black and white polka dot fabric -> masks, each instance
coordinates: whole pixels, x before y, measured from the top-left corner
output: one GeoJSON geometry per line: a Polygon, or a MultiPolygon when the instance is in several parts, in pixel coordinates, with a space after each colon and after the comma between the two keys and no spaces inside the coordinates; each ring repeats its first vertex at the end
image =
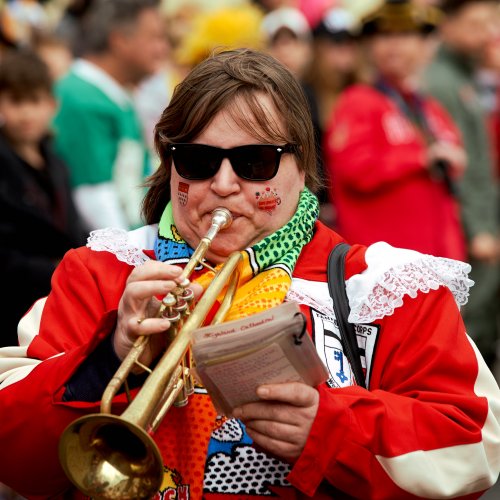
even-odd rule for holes
{"type": "Polygon", "coordinates": [[[204,483],[204,492],[208,494],[212,493],[234,495],[240,495],[260,497],[276,497],[272,489],[279,488],[291,488],[290,484],[286,481],[286,477],[290,471],[290,465],[268,456],[263,452],[257,450],[251,446],[252,441],[245,431],[244,425],[236,419],[230,419],[212,433],[206,465],[204,483]]]}

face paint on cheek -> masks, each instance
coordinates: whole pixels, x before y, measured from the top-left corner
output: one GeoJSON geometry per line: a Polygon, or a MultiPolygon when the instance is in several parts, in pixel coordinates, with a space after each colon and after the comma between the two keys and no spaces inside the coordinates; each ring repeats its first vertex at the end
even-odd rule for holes
{"type": "Polygon", "coordinates": [[[277,190],[274,188],[267,187],[262,191],[256,192],[255,195],[258,209],[267,213],[271,215],[275,212],[276,208],[281,204],[281,199],[278,195],[277,190]]]}
{"type": "Polygon", "coordinates": [[[178,187],[178,200],[180,205],[185,207],[188,201],[189,184],[183,182],[179,182],[178,187]]]}

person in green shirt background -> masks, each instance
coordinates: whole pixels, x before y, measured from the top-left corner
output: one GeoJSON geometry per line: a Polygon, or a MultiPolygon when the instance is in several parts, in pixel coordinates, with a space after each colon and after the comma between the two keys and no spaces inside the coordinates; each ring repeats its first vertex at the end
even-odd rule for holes
{"type": "Polygon", "coordinates": [[[56,90],[60,108],[54,121],[57,150],[69,166],[76,204],[89,230],[110,226],[125,229],[140,226],[140,205],[144,193],[141,184],[152,171],[140,122],[133,105],[132,91],[145,77],[154,73],[164,59],[166,52],[166,40],[157,0],[116,0],[112,2],[96,0],[87,14],[83,24],[84,56],[80,59],[76,59],[67,75],[59,81],[56,90]]]}
{"type": "Polygon", "coordinates": [[[492,148],[486,126],[486,115],[481,105],[475,80],[476,73],[486,46],[493,35],[492,20],[496,19],[494,12],[497,2],[490,0],[445,0],[440,4],[445,17],[441,26],[441,43],[426,75],[427,90],[445,106],[461,131],[468,158],[467,170],[458,187],[458,199],[461,205],[462,218],[468,241],[469,259],[472,266],[471,278],[475,281],[468,304],[464,310],[464,318],[468,332],[475,341],[490,366],[496,361],[496,346],[499,336],[498,328],[500,272],[499,268],[498,215],[498,183],[495,179],[491,153],[492,148]]]}

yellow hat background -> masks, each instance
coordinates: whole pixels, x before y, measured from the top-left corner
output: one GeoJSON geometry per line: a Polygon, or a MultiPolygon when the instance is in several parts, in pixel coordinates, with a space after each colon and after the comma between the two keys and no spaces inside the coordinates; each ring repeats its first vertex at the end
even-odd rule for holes
{"type": "Polygon", "coordinates": [[[248,4],[231,7],[226,7],[206,12],[199,12],[193,19],[189,30],[180,42],[175,54],[178,64],[193,66],[203,60],[215,49],[231,49],[244,47],[248,48],[259,49],[263,48],[263,37],[260,28],[263,17],[263,13],[258,7],[248,4]]]}

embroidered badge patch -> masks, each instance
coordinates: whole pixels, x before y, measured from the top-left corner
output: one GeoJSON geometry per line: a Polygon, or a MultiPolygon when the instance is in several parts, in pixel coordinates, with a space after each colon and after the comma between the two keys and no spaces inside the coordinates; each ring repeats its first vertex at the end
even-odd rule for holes
{"type": "MultiPolygon", "coordinates": [[[[354,384],[354,377],[347,357],[344,353],[341,337],[336,318],[333,313],[327,316],[311,308],[311,316],[313,323],[313,338],[319,355],[327,367],[331,376],[326,385],[332,387],[346,387],[354,384]]],[[[355,324],[356,339],[358,347],[358,354],[360,357],[361,365],[366,374],[367,385],[369,382],[372,359],[379,333],[380,326],[372,324],[355,324]]]]}
{"type": "Polygon", "coordinates": [[[314,340],[318,354],[327,367],[330,373],[330,379],[326,382],[329,387],[339,388],[354,385],[354,379],[349,362],[343,351],[340,333],[335,315],[327,316],[322,314],[311,308],[311,315],[313,323],[314,340]]]}

